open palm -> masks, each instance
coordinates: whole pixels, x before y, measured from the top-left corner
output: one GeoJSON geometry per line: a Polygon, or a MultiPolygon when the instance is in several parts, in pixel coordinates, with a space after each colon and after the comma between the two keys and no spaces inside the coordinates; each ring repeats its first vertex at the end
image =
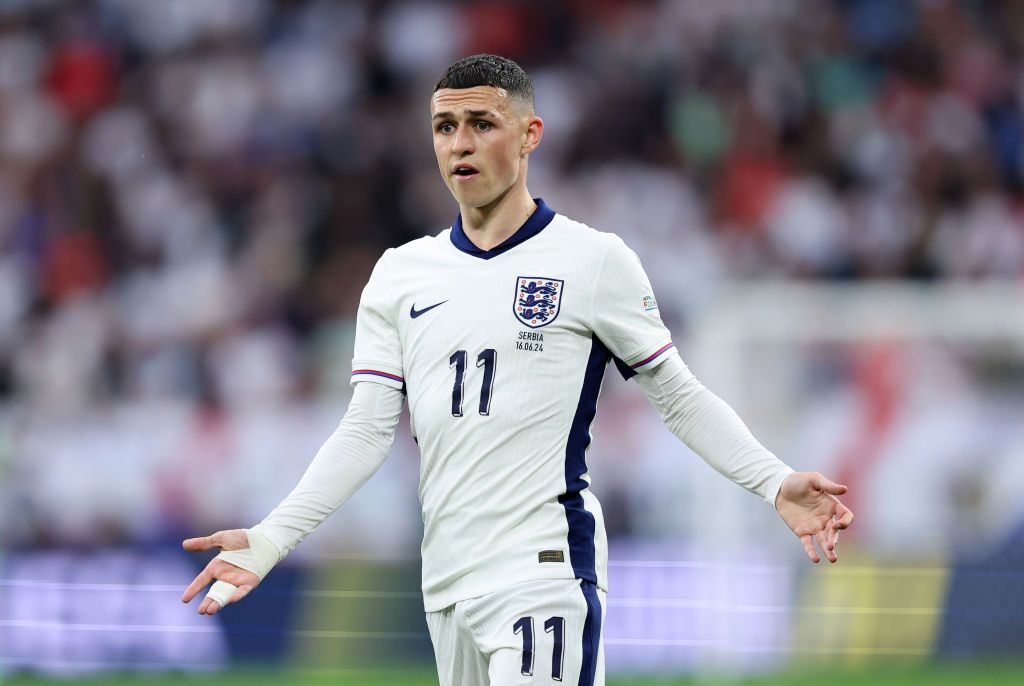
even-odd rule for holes
{"type": "Polygon", "coordinates": [[[776,498],[776,508],[781,518],[802,541],[805,551],[812,562],[819,563],[821,558],[815,547],[815,542],[830,562],[835,563],[838,558],[835,550],[840,530],[847,529],[854,519],[852,511],[840,502],[836,496],[846,493],[848,487],[833,482],[817,472],[795,472],[785,479],[776,498]]]}
{"type": "MultiPolygon", "coordinates": [[[[227,600],[227,604],[239,601],[260,583],[260,577],[254,573],[218,558],[213,558],[188,587],[182,597],[182,602],[188,603],[201,591],[213,581],[222,582],[236,587],[227,600]]],[[[237,529],[217,532],[209,536],[188,539],[183,542],[184,550],[198,552],[219,548],[224,551],[231,551],[249,548],[249,541],[245,529],[237,529]]],[[[215,615],[222,607],[210,594],[202,600],[198,609],[199,614],[215,615]]]]}

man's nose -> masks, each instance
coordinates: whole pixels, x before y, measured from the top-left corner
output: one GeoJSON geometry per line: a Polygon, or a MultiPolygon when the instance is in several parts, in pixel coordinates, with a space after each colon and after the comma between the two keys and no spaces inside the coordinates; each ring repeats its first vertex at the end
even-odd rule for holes
{"type": "Polygon", "coordinates": [[[453,137],[452,146],[453,153],[461,155],[473,153],[474,149],[474,145],[472,133],[467,127],[459,127],[453,137]]]}

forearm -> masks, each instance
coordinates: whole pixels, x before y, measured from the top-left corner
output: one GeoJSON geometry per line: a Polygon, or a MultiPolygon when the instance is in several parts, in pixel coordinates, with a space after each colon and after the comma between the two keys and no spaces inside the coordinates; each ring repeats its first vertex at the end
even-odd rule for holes
{"type": "Polygon", "coordinates": [[[732,408],[700,383],[677,355],[673,356],[648,373],[637,375],[636,381],[661,415],[667,427],[682,441],[717,471],[774,505],[782,481],[794,471],[760,444],[732,408]]]}
{"type": "Polygon", "coordinates": [[[400,415],[403,399],[401,391],[375,383],[358,383],[355,387],[348,410],[337,428],[319,450],[296,487],[254,530],[266,536],[278,549],[282,558],[340,506],[370,478],[385,460],[389,452],[400,415]]]}

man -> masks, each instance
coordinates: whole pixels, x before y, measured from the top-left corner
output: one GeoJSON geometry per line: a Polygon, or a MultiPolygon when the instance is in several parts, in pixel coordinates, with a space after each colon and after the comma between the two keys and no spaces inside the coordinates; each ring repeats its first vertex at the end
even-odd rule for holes
{"type": "Polygon", "coordinates": [[[241,600],[287,553],[373,474],[390,449],[404,397],[409,397],[412,430],[422,451],[420,494],[424,525],[422,550],[424,602],[442,684],[604,684],[601,630],[605,605],[607,550],[601,508],[589,489],[585,455],[604,370],[611,359],[626,378],[634,377],[672,431],[719,471],[767,500],[800,538],[811,561],[821,560],[814,543],[834,563],[837,534],[851,523],[854,515],[834,497],[847,489],[816,473],[796,473],[761,446],[729,407],[700,384],[681,361],[660,318],[651,287],[637,258],[616,235],[599,232],[558,214],[526,190],[528,159],[541,142],[545,124],[534,112],[532,82],[515,62],[492,55],[475,55],[455,63],[441,76],[431,100],[434,149],[442,177],[461,208],[451,229],[384,252],[363,293],[358,314],[351,405],[336,431],[324,444],[295,490],[258,526],[185,541],[186,550],[223,549],[183,593],[185,603],[216,579],[198,612],[214,615],[223,605],[241,600]]]}

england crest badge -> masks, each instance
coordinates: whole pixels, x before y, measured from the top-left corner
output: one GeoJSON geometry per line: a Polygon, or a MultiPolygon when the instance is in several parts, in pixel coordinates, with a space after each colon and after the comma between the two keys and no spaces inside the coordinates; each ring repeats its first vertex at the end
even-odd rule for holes
{"type": "Polygon", "coordinates": [[[518,321],[531,328],[539,328],[550,324],[558,315],[561,303],[564,281],[545,277],[520,277],[517,280],[513,311],[518,321]]]}

